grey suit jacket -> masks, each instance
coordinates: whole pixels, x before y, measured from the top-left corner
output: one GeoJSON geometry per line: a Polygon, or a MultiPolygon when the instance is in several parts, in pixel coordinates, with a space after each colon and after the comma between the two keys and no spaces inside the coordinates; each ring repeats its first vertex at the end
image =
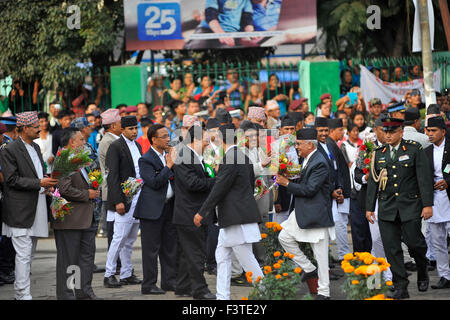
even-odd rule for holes
{"type": "Polygon", "coordinates": [[[104,180],[101,186],[102,194],[102,201],[107,201],[108,189],[106,178],[105,169],[106,154],[111,143],[115,141],[117,138],[112,135],[111,133],[107,132],[103,137],[99,144],[98,150],[100,167],[104,180]]]}
{"type": "Polygon", "coordinates": [[[61,196],[67,200],[73,208],[71,214],[65,217],[64,221],[58,220],[53,220],[52,225],[55,230],[72,229],[87,229],[92,225],[94,204],[93,201],[89,199],[89,184],[83,176],[81,172],[78,172],[70,176],[59,180],[59,181],[56,187],[59,189],[61,196]]]}
{"type": "MultiPolygon", "coordinates": [[[[2,202],[2,219],[9,227],[24,228],[31,228],[34,222],[40,187],[40,181],[30,156],[22,140],[19,137],[17,140],[8,144],[0,153],[0,158],[3,176],[4,176],[4,198],[2,202]]],[[[44,164],[39,146],[33,142],[32,144],[38,155],[43,169],[44,164]]]]}

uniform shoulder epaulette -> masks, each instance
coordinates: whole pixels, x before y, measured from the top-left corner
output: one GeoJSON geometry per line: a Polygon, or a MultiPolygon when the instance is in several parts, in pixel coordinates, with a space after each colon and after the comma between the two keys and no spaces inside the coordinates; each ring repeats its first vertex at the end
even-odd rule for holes
{"type": "Polygon", "coordinates": [[[416,146],[417,147],[420,149],[422,149],[422,145],[418,142],[413,140],[404,140],[405,143],[416,146]]]}
{"type": "Polygon", "coordinates": [[[377,150],[381,149],[386,145],[382,144],[378,146],[374,149],[377,150]]]}

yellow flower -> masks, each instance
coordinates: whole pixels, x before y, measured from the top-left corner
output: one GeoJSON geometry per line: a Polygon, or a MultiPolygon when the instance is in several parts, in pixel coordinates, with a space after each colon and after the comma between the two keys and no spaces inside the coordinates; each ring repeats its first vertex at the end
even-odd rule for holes
{"type": "Polygon", "coordinates": [[[352,282],[350,282],[354,285],[355,285],[359,284],[359,280],[352,280],[352,282]]]}
{"type": "Polygon", "coordinates": [[[278,251],[277,251],[273,253],[274,258],[275,257],[278,257],[282,254],[278,251]]]}
{"type": "Polygon", "coordinates": [[[356,269],[352,266],[348,266],[344,268],[344,272],[346,273],[350,273],[354,271],[356,269]]]}
{"type": "Polygon", "coordinates": [[[267,234],[266,233],[262,233],[261,236],[262,240],[263,239],[267,238],[267,234]]]}
{"type": "Polygon", "coordinates": [[[298,274],[299,273],[301,273],[301,268],[300,267],[296,267],[294,270],[294,272],[298,274]]]}
{"type": "Polygon", "coordinates": [[[372,258],[368,257],[367,256],[364,260],[364,263],[368,265],[372,264],[373,260],[372,258]]]}
{"type": "Polygon", "coordinates": [[[345,261],[348,261],[353,259],[354,257],[355,256],[351,253],[347,253],[349,254],[345,254],[343,258],[345,261]]]}
{"type": "Polygon", "coordinates": [[[265,226],[267,227],[265,228],[271,229],[273,226],[273,222],[266,222],[265,226]]]}
{"type": "Polygon", "coordinates": [[[355,275],[366,275],[367,271],[367,267],[369,266],[363,265],[355,269],[355,275]]]}
{"type": "Polygon", "coordinates": [[[283,273],[283,276],[286,277],[290,274],[287,273],[283,273]]]}
{"type": "Polygon", "coordinates": [[[275,276],[276,279],[278,279],[282,278],[282,276],[278,274],[278,275],[275,276]]]}
{"type": "Polygon", "coordinates": [[[281,267],[282,266],[278,263],[276,263],[272,266],[276,269],[280,269],[281,267]]]}
{"type": "Polygon", "coordinates": [[[377,263],[380,264],[386,264],[386,262],[387,262],[385,258],[381,257],[382,258],[376,258],[377,263]]]}
{"type": "Polygon", "coordinates": [[[381,271],[378,265],[374,264],[369,264],[371,265],[367,266],[366,273],[368,275],[373,275],[373,274],[381,272],[381,271]]]}
{"type": "Polygon", "coordinates": [[[392,286],[393,284],[393,282],[391,281],[386,281],[386,285],[388,286],[392,286]]]}

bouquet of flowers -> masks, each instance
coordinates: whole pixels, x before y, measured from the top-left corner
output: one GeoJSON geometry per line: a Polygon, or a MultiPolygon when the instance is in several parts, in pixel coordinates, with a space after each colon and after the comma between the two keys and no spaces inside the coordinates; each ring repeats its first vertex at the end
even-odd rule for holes
{"type": "Polygon", "coordinates": [[[72,207],[70,206],[68,201],[62,197],[61,196],[58,189],[54,189],[56,190],[51,194],[52,196],[51,209],[52,215],[55,220],[60,219],[58,220],[64,221],[65,216],[70,215],[72,207]]]}
{"type": "Polygon", "coordinates": [[[65,148],[58,151],[54,162],[54,166],[53,171],[51,175],[53,179],[60,179],[71,175],[77,172],[82,168],[87,166],[92,161],[89,155],[89,151],[83,148],[75,149],[65,148]]]}
{"type": "Polygon", "coordinates": [[[94,189],[98,189],[103,182],[103,176],[100,170],[93,170],[88,173],[88,176],[90,184],[94,189]]]}
{"type": "Polygon", "coordinates": [[[362,169],[364,174],[368,173],[370,170],[371,159],[375,148],[374,144],[369,140],[366,140],[359,150],[358,155],[356,162],[356,166],[360,169],[362,169]]]}
{"type": "Polygon", "coordinates": [[[296,138],[292,135],[282,135],[277,143],[272,144],[272,154],[275,158],[272,160],[271,169],[274,174],[281,174],[291,179],[295,179],[299,177],[301,169],[301,167],[298,161],[298,156],[295,148],[296,142],[296,138]]]}
{"type": "Polygon", "coordinates": [[[271,191],[275,186],[276,185],[275,180],[273,182],[271,186],[267,187],[267,185],[261,176],[256,179],[255,183],[254,196],[255,200],[259,200],[260,199],[267,193],[271,191]]]}
{"type": "Polygon", "coordinates": [[[136,178],[132,177],[129,177],[126,181],[121,184],[122,190],[126,196],[127,200],[128,203],[132,202],[134,196],[139,192],[143,185],[143,180],[141,179],[136,178]]]}
{"type": "Polygon", "coordinates": [[[221,164],[223,159],[224,153],[223,147],[219,145],[219,151],[215,152],[214,148],[210,146],[208,146],[205,150],[203,154],[204,159],[203,159],[205,163],[209,165],[211,167],[216,167],[216,166],[221,164]]]}

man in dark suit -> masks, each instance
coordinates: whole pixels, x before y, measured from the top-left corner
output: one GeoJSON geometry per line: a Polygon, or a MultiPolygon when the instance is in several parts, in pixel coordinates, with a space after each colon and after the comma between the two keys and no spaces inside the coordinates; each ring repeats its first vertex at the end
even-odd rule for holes
{"type": "Polygon", "coordinates": [[[48,216],[50,212],[47,204],[46,197],[43,193],[45,188],[55,187],[57,180],[44,177],[44,164],[39,146],[32,141],[39,137],[39,128],[37,112],[33,111],[17,114],[17,125],[20,137],[15,141],[8,144],[0,154],[2,171],[4,178],[4,198],[2,202],[2,234],[11,237],[16,253],[15,272],[15,300],[31,300],[30,287],[30,271],[31,263],[37,243],[38,237],[48,237],[48,216]]]}
{"type": "Polygon", "coordinates": [[[446,125],[444,120],[441,116],[429,118],[425,130],[428,137],[432,145],[426,148],[425,151],[430,161],[434,174],[434,198],[433,215],[428,221],[430,229],[432,235],[431,244],[434,248],[436,258],[437,270],[441,280],[435,285],[431,285],[432,289],[437,289],[450,288],[450,275],[449,258],[447,246],[447,235],[450,230],[450,139],[446,139],[446,125]]]}
{"type": "Polygon", "coordinates": [[[308,128],[297,131],[297,151],[304,160],[300,178],[291,183],[286,177],[277,175],[277,183],[286,187],[288,192],[292,193],[295,198],[295,212],[282,225],[283,229],[278,237],[281,244],[287,252],[294,254],[294,260],[304,271],[302,281],[317,277],[319,278],[317,299],[326,300],[330,298],[329,277],[328,248],[329,240],[334,238],[334,224],[331,210],[329,170],[326,160],[321,153],[317,151],[317,132],[313,129],[308,128]],[[298,242],[309,242],[311,246],[318,265],[317,269],[299,249],[298,242]]]}
{"type": "MultiPolygon", "coordinates": [[[[91,199],[100,198],[100,190],[90,189],[89,180],[86,169],[83,168],[78,172],[70,176],[59,180],[57,186],[62,197],[69,201],[72,208],[71,215],[66,216],[64,220],[56,220],[52,221],[54,231],[57,250],[56,283],[56,294],[58,300],[71,300],[75,299],[90,300],[96,300],[97,298],[92,289],[92,280],[94,268],[96,227],[93,213],[94,207],[94,203],[91,199]],[[67,287],[67,279],[69,275],[66,268],[74,264],[80,268],[80,288],[75,289],[75,296],[73,291],[67,287]]],[[[67,148],[74,149],[80,148],[84,146],[86,141],[79,129],[70,127],[63,130],[61,137],[62,146],[67,148]]]]}
{"type": "Polygon", "coordinates": [[[172,222],[174,205],[174,174],[172,170],[175,158],[174,154],[175,148],[169,147],[170,137],[168,130],[163,125],[157,124],[150,127],[147,134],[152,146],[148,151],[139,161],[139,168],[144,184],[137,205],[134,217],[140,220],[143,270],[143,280],[141,288],[141,294],[163,294],[167,291],[175,291],[176,283],[176,267],[177,235],[175,227],[172,222]],[[158,273],[158,256],[161,264],[161,289],[156,285],[158,273]]]}
{"type": "Polygon", "coordinates": [[[225,153],[222,163],[219,168],[215,183],[209,195],[198,212],[194,217],[195,226],[200,227],[203,219],[207,221],[214,212],[214,208],[218,205],[218,222],[220,229],[216,252],[217,268],[217,282],[216,293],[217,299],[230,300],[231,258],[233,252],[244,270],[252,272],[252,281],[256,280],[258,276],[262,278],[263,274],[252,251],[252,244],[261,240],[258,224],[262,220],[253,194],[255,179],[253,167],[249,159],[237,146],[235,128],[232,123],[219,127],[225,153]]]}
{"type": "Polygon", "coordinates": [[[401,241],[404,241],[416,263],[418,272],[417,283],[419,291],[427,291],[429,284],[426,254],[427,246],[421,230],[422,218],[428,220],[433,214],[433,173],[427,156],[419,143],[409,140],[403,140],[403,119],[387,118],[383,122],[386,143],[375,150],[367,188],[366,205],[366,216],[370,223],[373,223],[375,204],[378,198],[378,222],[385,252],[392,271],[395,290],[393,294],[393,299],[402,299],[409,298],[407,287],[409,283],[404,263],[401,241]]]}
{"type": "Polygon", "coordinates": [[[204,150],[209,144],[209,137],[206,132],[206,130],[199,126],[192,126],[189,130],[184,141],[186,145],[179,153],[174,167],[175,179],[175,199],[173,221],[176,227],[178,236],[178,251],[177,255],[179,259],[177,275],[177,281],[175,295],[193,295],[194,299],[215,299],[216,297],[209,290],[205,279],[203,275],[206,258],[206,241],[208,225],[212,223],[213,216],[210,214],[210,220],[199,228],[194,225],[193,220],[194,214],[199,210],[206,199],[215,182],[215,178],[209,176],[205,170],[205,166],[202,155],[204,150]]]}
{"type": "Polygon", "coordinates": [[[142,154],[141,147],[135,140],[137,136],[137,120],[135,116],[126,116],[121,118],[121,125],[123,129],[121,136],[110,145],[106,154],[106,160],[105,165],[109,173],[107,177],[108,189],[108,197],[107,199],[109,210],[115,212],[114,227],[114,235],[108,252],[104,282],[104,287],[115,288],[120,287],[121,284],[128,285],[140,284],[142,282],[133,273],[133,269],[131,259],[133,244],[137,238],[139,227],[139,221],[133,218],[139,193],[134,196],[132,201],[128,201],[121,188],[121,184],[126,181],[131,177],[140,178],[141,174],[139,169],[138,162],[142,154]],[[121,262],[120,277],[120,283],[115,279],[114,274],[116,273],[117,261],[119,254],[121,262]]]}
{"type": "Polygon", "coordinates": [[[329,135],[326,139],[326,144],[336,161],[338,178],[342,185],[342,195],[344,199],[342,203],[334,200],[332,208],[336,231],[336,241],[338,248],[338,260],[343,260],[344,255],[351,251],[349,247],[347,230],[348,220],[348,216],[350,212],[350,203],[351,185],[349,168],[342,152],[336,143],[343,138],[344,134],[343,121],[339,118],[336,119],[328,119],[329,135]]]}

